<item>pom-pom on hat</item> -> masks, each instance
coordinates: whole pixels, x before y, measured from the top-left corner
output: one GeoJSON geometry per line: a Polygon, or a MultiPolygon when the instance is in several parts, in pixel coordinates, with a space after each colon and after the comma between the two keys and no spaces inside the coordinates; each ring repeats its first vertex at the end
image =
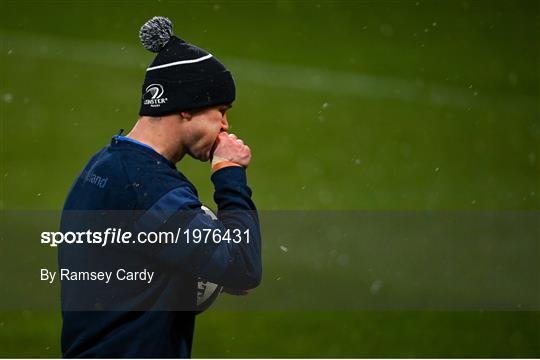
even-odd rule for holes
{"type": "Polygon", "coordinates": [[[188,110],[231,103],[235,100],[235,84],[231,73],[224,65],[211,54],[196,46],[188,43],[173,34],[172,23],[168,18],[158,16],[149,20],[141,27],[139,35],[141,42],[146,49],[157,54],[154,60],[146,70],[146,74],[142,90],[140,116],[162,116],[188,110]]]}

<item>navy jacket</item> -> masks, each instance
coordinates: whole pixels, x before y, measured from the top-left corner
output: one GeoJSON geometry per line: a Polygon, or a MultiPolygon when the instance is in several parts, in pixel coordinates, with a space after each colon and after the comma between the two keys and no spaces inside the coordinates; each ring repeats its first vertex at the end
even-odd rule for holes
{"type": "Polygon", "coordinates": [[[192,311],[196,300],[197,281],[199,277],[232,289],[252,289],[260,283],[262,274],[260,229],[257,214],[246,179],[245,169],[240,167],[226,167],[215,172],[211,178],[215,188],[214,199],[218,208],[218,220],[214,220],[203,211],[195,187],[175,168],[174,164],[146,145],[122,136],[114,136],[110,144],[94,155],[74,183],[65,202],[61,225],[62,232],[95,230],[119,227],[133,231],[158,231],[184,229],[219,229],[224,232],[228,229],[249,230],[249,242],[225,242],[189,245],[184,240],[174,244],[124,244],[101,246],[63,244],[59,245],[59,268],[75,272],[93,270],[113,271],[120,268],[130,271],[150,269],[156,273],[152,282],[111,280],[107,285],[104,281],[74,281],[61,279],[63,325],[62,332],[62,350],[65,357],[190,357],[196,311],[192,311]]]}

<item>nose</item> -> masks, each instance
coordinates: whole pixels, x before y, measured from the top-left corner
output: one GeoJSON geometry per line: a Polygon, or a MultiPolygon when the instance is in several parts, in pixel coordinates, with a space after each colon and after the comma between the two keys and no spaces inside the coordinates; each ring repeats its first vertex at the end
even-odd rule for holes
{"type": "Polygon", "coordinates": [[[222,119],[222,123],[221,130],[227,132],[229,128],[229,126],[226,115],[224,115],[222,119]]]}

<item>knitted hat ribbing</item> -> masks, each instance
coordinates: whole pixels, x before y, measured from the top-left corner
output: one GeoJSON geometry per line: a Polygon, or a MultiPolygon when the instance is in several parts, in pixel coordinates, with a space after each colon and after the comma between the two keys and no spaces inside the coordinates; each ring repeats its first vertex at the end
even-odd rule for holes
{"type": "Polygon", "coordinates": [[[144,83],[142,87],[142,98],[139,116],[161,116],[192,109],[230,103],[235,100],[235,85],[232,75],[223,64],[206,51],[173,35],[171,21],[163,17],[154,17],[142,26],[140,32],[140,38],[143,45],[146,49],[158,53],[151,65],[147,68],[144,83]]]}

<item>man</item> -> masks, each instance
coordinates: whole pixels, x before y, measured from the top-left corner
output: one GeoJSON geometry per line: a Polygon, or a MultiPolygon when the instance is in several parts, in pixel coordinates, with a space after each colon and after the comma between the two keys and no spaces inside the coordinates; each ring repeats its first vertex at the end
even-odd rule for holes
{"type": "Polygon", "coordinates": [[[230,289],[231,293],[242,293],[259,285],[262,273],[260,233],[257,214],[246,179],[246,169],[251,159],[250,148],[228,130],[227,112],[235,98],[235,86],[231,73],[211,54],[173,35],[171,22],[167,18],[155,17],[142,26],[140,37],[145,48],[158,53],[146,72],[138,121],[127,136],[115,135],[111,143],[93,156],[73,185],[65,202],[61,227],[64,232],[126,228],[137,234],[153,231],[172,230],[184,235],[177,243],[139,244],[135,240],[120,244],[97,246],[90,244],[61,244],[59,250],[59,267],[70,275],[62,279],[62,307],[63,313],[62,350],[65,357],[190,357],[195,315],[198,279],[202,278],[230,289]],[[218,208],[217,221],[202,210],[195,187],[174,167],[186,154],[205,162],[211,160],[214,197],[218,208]],[[233,230],[241,234],[238,241],[190,242],[189,236],[196,236],[202,230],[216,231],[221,235],[233,230]],[[79,274],[91,277],[80,281],[79,274]],[[129,279],[125,274],[136,274],[129,279]]]}

